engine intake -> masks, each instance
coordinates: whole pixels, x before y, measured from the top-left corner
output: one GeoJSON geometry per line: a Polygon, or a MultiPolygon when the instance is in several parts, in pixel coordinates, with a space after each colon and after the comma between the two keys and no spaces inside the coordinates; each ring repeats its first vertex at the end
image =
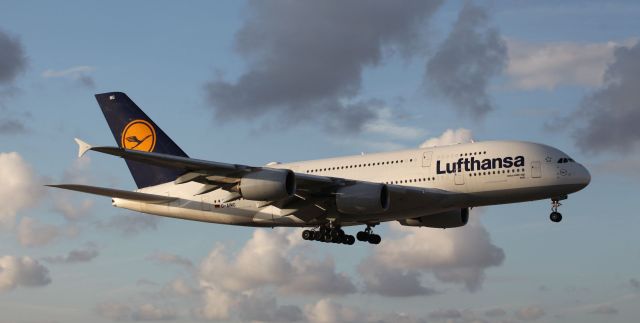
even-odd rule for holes
{"type": "Polygon", "coordinates": [[[390,207],[390,198],[387,186],[383,184],[367,183],[356,183],[356,184],[340,188],[337,192],[336,201],[337,210],[342,213],[354,215],[375,214],[384,212],[390,207]]]}
{"type": "Polygon", "coordinates": [[[469,208],[462,208],[415,218],[399,220],[399,223],[404,226],[414,226],[438,228],[451,228],[463,226],[467,224],[469,217],[469,208]]]}
{"type": "Polygon", "coordinates": [[[294,171],[283,169],[262,169],[262,170],[250,173],[242,177],[238,185],[235,190],[244,198],[248,200],[263,201],[273,201],[283,199],[292,196],[296,190],[296,183],[294,171]]]}

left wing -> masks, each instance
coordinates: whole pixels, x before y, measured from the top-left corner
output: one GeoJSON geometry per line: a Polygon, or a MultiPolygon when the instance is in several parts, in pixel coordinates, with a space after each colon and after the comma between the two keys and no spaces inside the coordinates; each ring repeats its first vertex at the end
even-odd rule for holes
{"type": "MultiPolygon", "coordinates": [[[[93,147],[76,138],[79,145],[81,155],[90,150],[152,165],[182,170],[184,173],[173,182],[179,184],[195,181],[204,185],[195,195],[203,194],[220,188],[228,190],[238,183],[243,177],[251,173],[263,170],[280,170],[282,169],[216,162],[152,152],[147,152],[107,146],[93,147]]],[[[295,173],[296,189],[295,194],[289,198],[277,201],[270,201],[266,204],[272,204],[282,209],[294,209],[296,205],[313,203],[322,208],[321,204],[336,196],[341,188],[357,184],[380,184],[336,177],[322,176],[303,173],[295,173]]],[[[418,199],[422,202],[430,205],[444,207],[454,202],[455,194],[444,190],[396,185],[386,185],[392,205],[402,205],[418,199]]]]}

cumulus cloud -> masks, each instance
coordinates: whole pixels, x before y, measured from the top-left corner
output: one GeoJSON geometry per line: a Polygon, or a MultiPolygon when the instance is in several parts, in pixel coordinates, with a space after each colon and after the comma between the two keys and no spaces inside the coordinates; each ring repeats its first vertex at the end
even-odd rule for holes
{"type": "MultiPolygon", "coordinates": [[[[68,221],[76,221],[87,218],[91,213],[94,206],[94,202],[93,197],[85,197],[80,201],[78,193],[65,190],[57,190],[52,190],[53,202],[53,209],[64,216],[68,221]]],[[[62,177],[61,182],[66,183],[91,184],[92,180],[88,170],[91,163],[91,159],[87,157],[83,157],[75,160],[64,172],[62,177]]]]}
{"type": "Polygon", "coordinates": [[[114,231],[124,236],[132,236],[148,230],[156,230],[159,221],[158,217],[154,216],[131,213],[124,213],[113,216],[107,221],[97,221],[96,226],[100,229],[105,229],[114,231]]]}
{"type": "Polygon", "coordinates": [[[59,70],[48,69],[43,72],[42,75],[43,78],[58,78],[69,79],[75,81],[75,82],[88,88],[95,88],[95,82],[93,78],[90,74],[95,71],[95,67],[83,65],[81,66],[76,66],[65,69],[59,70]]]}
{"type": "Polygon", "coordinates": [[[367,100],[353,100],[360,91],[363,68],[380,64],[386,53],[398,51],[408,56],[421,51],[423,47],[421,33],[429,18],[441,4],[440,0],[427,1],[417,0],[405,1],[401,7],[392,2],[380,0],[362,0],[345,2],[333,0],[329,1],[248,1],[247,17],[235,37],[235,50],[248,61],[248,70],[234,82],[219,78],[205,83],[206,100],[215,110],[216,117],[221,120],[253,118],[268,115],[289,120],[322,121],[324,125],[333,130],[348,131],[359,131],[366,122],[375,119],[374,102],[367,100]]]}
{"type": "Polygon", "coordinates": [[[461,10],[451,32],[428,62],[426,66],[425,83],[429,91],[451,103],[453,107],[461,113],[473,117],[482,117],[494,108],[488,93],[488,88],[491,78],[500,74],[503,70],[507,62],[507,48],[497,29],[488,26],[489,18],[485,9],[467,0],[461,10]]]}
{"type": "Polygon", "coordinates": [[[606,304],[602,304],[597,306],[592,310],[588,313],[594,314],[605,315],[613,315],[618,314],[619,311],[616,308],[611,305],[606,304]]]}
{"type": "Polygon", "coordinates": [[[24,287],[34,287],[45,286],[51,282],[48,269],[32,258],[27,256],[19,257],[8,255],[0,257],[0,292],[12,290],[19,286],[24,287]]]}
{"type": "MultiPolygon", "coordinates": [[[[0,108],[4,107],[4,98],[12,96],[16,89],[14,85],[16,78],[26,70],[28,63],[27,57],[21,41],[18,37],[10,34],[0,29],[0,108]]],[[[22,121],[4,116],[0,113],[0,135],[12,135],[26,132],[26,129],[22,121]]],[[[0,111],[4,114],[5,111],[0,111]]]]}
{"type": "Polygon", "coordinates": [[[116,321],[163,321],[174,320],[178,318],[177,311],[173,308],[160,306],[148,303],[137,305],[131,305],[115,302],[103,302],[96,305],[93,311],[100,316],[116,321]]]}
{"type": "Polygon", "coordinates": [[[41,182],[29,165],[17,152],[7,152],[9,153],[0,152],[0,176],[3,180],[3,184],[0,187],[0,225],[5,227],[12,226],[15,222],[15,218],[17,213],[36,204],[42,194],[41,182]]]}
{"type": "Polygon", "coordinates": [[[511,78],[510,83],[517,88],[528,90],[541,88],[550,90],[562,85],[574,85],[596,87],[602,84],[606,67],[614,60],[614,49],[630,42],[621,43],[617,42],[591,43],[561,42],[536,44],[513,40],[507,41],[509,56],[509,62],[506,74],[511,78]]]}
{"type": "MultiPolygon", "coordinates": [[[[381,290],[379,281],[380,277],[393,277],[389,272],[398,272],[403,273],[410,272],[429,273],[440,282],[462,284],[470,291],[479,290],[485,278],[485,272],[487,268],[501,265],[504,260],[504,251],[492,243],[489,233],[481,224],[476,214],[472,213],[468,224],[464,227],[446,230],[425,228],[404,227],[397,223],[391,223],[391,232],[401,237],[396,239],[390,238],[385,239],[384,243],[376,247],[373,252],[358,269],[363,278],[365,288],[369,291],[388,296],[414,296],[417,287],[406,284],[408,291],[403,294],[391,289],[381,290]]],[[[419,279],[413,278],[414,283],[421,283],[419,279]]],[[[423,294],[431,289],[423,287],[423,294]]],[[[398,273],[396,277],[407,277],[398,273]]],[[[387,286],[394,286],[391,282],[387,286]]]]}
{"type": "Polygon", "coordinates": [[[423,319],[414,317],[405,314],[397,313],[379,313],[369,310],[363,310],[356,307],[347,306],[327,298],[324,298],[315,303],[305,306],[305,316],[308,321],[314,323],[323,323],[342,322],[346,323],[367,322],[385,323],[383,322],[406,323],[422,323],[427,322],[423,319]]]}
{"type": "Polygon", "coordinates": [[[218,244],[200,264],[198,278],[203,297],[203,305],[199,311],[203,318],[226,320],[232,317],[239,317],[243,320],[253,319],[250,314],[255,312],[254,308],[261,308],[270,314],[259,319],[277,321],[282,315],[298,317],[300,312],[299,308],[286,305],[278,305],[275,297],[267,292],[274,289],[279,294],[294,295],[320,294],[325,295],[341,295],[356,292],[355,286],[345,274],[336,272],[333,260],[328,257],[321,259],[314,252],[312,257],[300,249],[298,236],[299,232],[285,229],[278,229],[271,231],[260,229],[254,231],[252,238],[236,253],[229,252],[226,245],[218,244]]]}
{"type": "Polygon", "coordinates": [[[438,137],[434,137],[426,140],[419,146],[422,148],[442,146],[454,144],[471,142],[473,140],[471,131],[462,127],[457,129],[448,129],[444,132],[438,137]]]}
{"type": "Polygon", "coordinates": [[[429,317],[433,319],[439,320],[448,319],[457,319],[462,317],[462,313],[458,310],[454,309],[439,309],[429,313],[429,317]]]}
{"type": "Polygon", "coordinates": [[[83,248],[71,250],[67,255],[61,256],[61,255],[50,257],[44,257],[43,261],[54,264],[72,264],[77,263],[88,262],[94,259],[99,255],[99,251],[97,247],[94,243],[87,243],[83,248]]]}
{"type": "Polygon", "coordinates": [[[0,29],[0,85],[6,85],[14,81],[17,76],[25,71],[27,66],[27,58],[22,44],[19,38],[11,35],[0,29]]]}
{"type": "Polygon", "coordinates": [[[537,306],[527,306],[516,311],[515,315],[519,319],[528,321],[533,320],[537,320],[544,316],[546,314],[545,312],[541,307],[537,306]]]}
{"type": "Polygon", "coordinates": [[[629,283],[632,289],[636,290],[640,290],[640,281],[634,278],[631,278],[629,281],[629,283]]]}
{"type": "Polygon", "coordinates": [[[18,226],[18,240],[21,245],[27,247],[42,246],[50,243],[54,240],[61,234],[61,230],[57,226],[50,224],[46,224],[30,217],[24,216],[18,226]]]}
{"type": "Polygon", "coordinates": [[[23,123],[21,121],[14,119],[7,119],[3,120],[0,120],[0,135],[11,135],[25,133],[27,132],[27,130],[23,123]]]}
{"type": "Polygon", "coordinates": [[[490,309],[485,311],[484,314],[485,316],[494,318],[495,317],[501,317],[507,314],[506,311],[500,308],[493,308],[495,309],[490,309]]]}
{"type": "Polygon", "coordinates": [[[633,47],[616,47],[614,51],[614,60],[607,68],[605,72],[602,86],[584,97],[577,111],[570,118],[578,123],[573,133],[576,144],[582,150],[586,152],[598,152],[611,151],[621,153],[628,153],[640,145],[640,128],[637,124],[637,120],[640,120],[640,93],[638,89],[640,85],[640,43],[636,43],[633,47]]]}
{"type": "Polygon", "coordinates": [[[157,252],[153,254],[146,257],[147,260],[153,261],[162,264],[173,264],[184,267],[189,270],[193,269],[194,265],[192,261],[184,257],[175,254],[164,252],[157,252]]]}

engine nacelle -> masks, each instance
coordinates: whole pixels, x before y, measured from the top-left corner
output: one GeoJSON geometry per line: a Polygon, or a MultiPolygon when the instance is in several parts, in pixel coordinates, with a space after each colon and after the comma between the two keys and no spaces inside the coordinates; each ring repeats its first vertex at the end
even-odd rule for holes
{"type": "Polygon", "coordinates": [[[404,226],[420,226],[436,228],[451,228],[463,226],[467,224],[469,217],[469,208],[462,208],[424,216],[415,218],[399,220],[399,223],[404,226]]]}
{"type": "Polygon", "coordinates": [[[281,169],[264,169],[262,170],[250,173],[242,177],[238,185],[235,190],[245,199],[259,201],[271,201],[283,199],[292,196],[296,190],[296,185],[295,174],[291,170],[281,169]]]}
{"type": "Polygon", "coordinates": [[[367,183],[359,183],[341,188],[337,191],[336,200],[337,211],[346,214],[356,215],[375,214],[384,212],[389,208],[390,202],[390,198],[387,186],[383,184],[367,183]]]}

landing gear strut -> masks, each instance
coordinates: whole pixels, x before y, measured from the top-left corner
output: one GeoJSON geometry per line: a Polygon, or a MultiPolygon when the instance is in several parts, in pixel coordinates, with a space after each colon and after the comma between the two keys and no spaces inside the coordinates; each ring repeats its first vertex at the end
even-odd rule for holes
{"type": "Polygon", "coordinates": [[[349,245],[353,245],[355,242],[355,238],[351,235],[346,234],[339,226],[335,226],[330,224],[321,226],[317,229],[311,230],[304,230],[302,233],[302,238],[305,240],[311,240],[324,242],[337,243],[349,245]]]}
{"type": "Polygon", "coordinates": [[[356,236],[359,241],[369,242],[371,244],[379,244],[381,241],[381,237],[378,235],[373,233],[370,225],[367,225],[366,229],[363,231],[358,232],[356,236]]]}
{"type": "Polygon", "coordinates": [[[551,209],[550,220],[553,222],[559,222],[562,220],[562,216],[561,213],[558,212],[558,207],[562,205],[561,204],[558,199],[552,199],[552,205],[551,209]]]}

